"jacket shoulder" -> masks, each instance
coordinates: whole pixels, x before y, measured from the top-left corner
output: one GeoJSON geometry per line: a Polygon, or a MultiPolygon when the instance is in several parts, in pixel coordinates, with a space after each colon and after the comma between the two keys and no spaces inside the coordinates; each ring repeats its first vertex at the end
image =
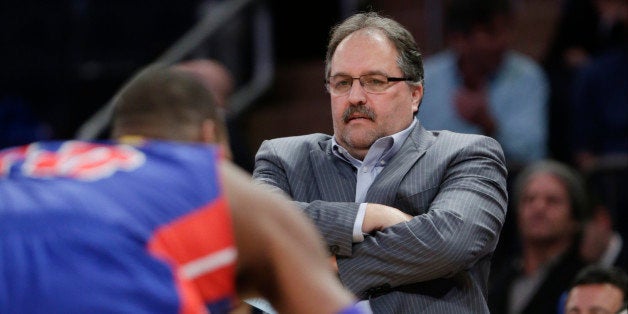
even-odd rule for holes
{"type": "Polygon", "coordinates": [[[266,140],[261,144],[264,146],[271,146],[276,150],[285,152],[306,151],[317,148],[323,150],[327,142],[331,140],[332,137],[330,135],[321,133],[313,133],[311,134],[283,137],[266,140]]]}
{"type": "Polygon", "coordinates": [[[480,143],[486,143],[486,145],[491,145],[501,146],[494,138],[484,135],[479,134],[463,133],[456,132],[445,130],[440,130],[438,131],[428,131],[435,137],[437,142],[450,143],[457,143],[462,146],[470,145],[474,145],[480,143]]]}

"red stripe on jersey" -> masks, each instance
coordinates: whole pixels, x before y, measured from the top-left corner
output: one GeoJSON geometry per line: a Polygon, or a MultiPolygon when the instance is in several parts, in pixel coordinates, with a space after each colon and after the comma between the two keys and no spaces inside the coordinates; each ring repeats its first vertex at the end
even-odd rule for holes
{"type": "Polygon", "coordinates": [[[175,274],[183,304],[182,313],[198,313],[197,308],[204,303],[209,303],[235,295],[235,279],[236,257],[235,242],[231,219],[226,200],[221,196],[210,204],[157,229],[153,237],[149,242],[148,248],[151,253],[168,260],[171,264],[176,265],[177,270],[175,274]]]}

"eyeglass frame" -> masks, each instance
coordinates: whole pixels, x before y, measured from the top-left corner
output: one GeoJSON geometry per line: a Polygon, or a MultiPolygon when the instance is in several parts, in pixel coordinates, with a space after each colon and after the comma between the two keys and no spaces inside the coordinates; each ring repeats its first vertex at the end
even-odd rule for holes
{"type": "Polygon", "coordinates": [[[366,76],[381,76],[386,78],[385,84],[388,84],[392,82],[413,81],[413,78],[407,77],[389,77],[385,75],[376,73],[367,74],[361,75],[357,77],[353,77],[349,75],[341,74],[334,75],[327,78],[324,81],[325,86],[327,91],[331,94],[337,96],[341,96],[345,95],[349,93],[353,85],[353,81],[357,79],[359,81],[362,88],[366,93],[375,94],[382,94],[386,92],[386,90],[392,85],[387,85],[385,89],[379,92],[368,91],[361,79],[366,76]],[[330,82],[331,78],[338,76],[344,76],[351,79],[351,84],[346,92],[338,94],[339,93],[333,93],[330,89],[330,82]]]}

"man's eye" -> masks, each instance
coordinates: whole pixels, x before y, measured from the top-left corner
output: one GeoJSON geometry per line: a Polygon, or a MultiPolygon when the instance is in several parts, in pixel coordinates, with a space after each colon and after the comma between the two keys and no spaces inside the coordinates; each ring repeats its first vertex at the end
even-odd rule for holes
{"type": "Polygon", "coordinates": [[[386,80],[380,78],[374,77],[368,77],[370,78],[365,78],[364,83],[366,85],[376,86],[380,86],[386,84],[386,80]]]}
{"type": "Polygon", "coordinates": [[[345,80],[340,80],[336,82],[335,86],[338,87],[342,87],[351,85],[351,81],[347,79],[343,79],[345,80]]]}

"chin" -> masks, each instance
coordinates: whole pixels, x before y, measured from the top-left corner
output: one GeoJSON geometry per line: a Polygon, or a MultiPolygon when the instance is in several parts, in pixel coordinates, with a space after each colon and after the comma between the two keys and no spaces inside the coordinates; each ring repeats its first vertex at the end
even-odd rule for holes
{"type": "Polygon", "coordinates": [[[375,140],[370,137],[350,135],[347,137],[345,137],[347,144],[356,149],[364,149],[368,150],[375,140]]]}

